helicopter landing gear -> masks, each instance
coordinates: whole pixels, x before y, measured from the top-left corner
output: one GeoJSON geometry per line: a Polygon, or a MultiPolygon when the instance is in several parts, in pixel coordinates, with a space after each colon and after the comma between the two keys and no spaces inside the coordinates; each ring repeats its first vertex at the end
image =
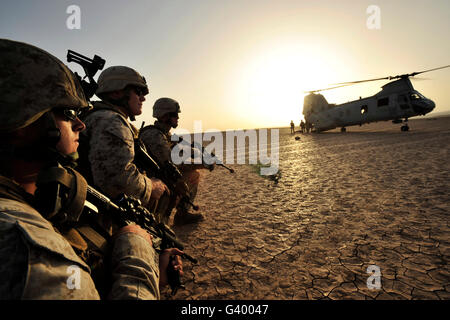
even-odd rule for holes
{"type": "Polygon", "coordinates": [[[344,127],[342,127],[341,130],[341,132],[346,132],[346,128],[344,127]]]}
{"type": "Polygon", "coordinates": [[[407,117],[404,121],[405,123],[405,125],[401,126],[401,131],[408,131],[409,129],[409,127],[407,123],[408,121],[407,117]]]}

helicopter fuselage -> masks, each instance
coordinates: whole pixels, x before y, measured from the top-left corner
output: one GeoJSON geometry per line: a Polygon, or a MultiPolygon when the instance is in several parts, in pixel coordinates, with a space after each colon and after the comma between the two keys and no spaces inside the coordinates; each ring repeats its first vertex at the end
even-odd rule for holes
{"type": "Polygon", "coordinates": [[[328,104],[325,98],[320,94],[316,94],[312,93],[305,97],[303,113],[306,121],[317,132],[329,130],[339,127],[344,128],[348,126],[359,125],[372,122],[393,120],[400,123],[402,119],[407,119],[414,116],[424,115],[430,112],[434,109],[435,105],[433,101],[425,97],[413,88],[412,84],[407,77],[391,82],[383,86],[381,91],[373,96],[337,105],[335,104],[328,104]]]}

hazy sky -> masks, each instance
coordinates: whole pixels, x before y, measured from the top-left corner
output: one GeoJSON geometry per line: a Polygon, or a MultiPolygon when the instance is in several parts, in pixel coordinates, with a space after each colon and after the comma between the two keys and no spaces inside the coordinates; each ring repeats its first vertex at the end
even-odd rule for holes
{"type": "MultiPolygon", "coordinates": [[[[165,96],[178,100],[182,108],[180,127],[192,131],[195,120],[202,120],[201,129],[238,129],[287,126],[291,119],[298,123],[302,117],[303,91],[327,87],[333,83],[382,77],[425,70],[450,64],[450,0],[339,0],[154,0],[140,0],[42,1],[16,0],[0,4],[0,37],[26,42],[45,49],[65,62],[68,48],[92,58],[94,53],[106,59],[106,67],[114,65],[127,65],[139,71],[150,82],[150,92],[144,105],[144,111],[135,124],[138,128],[143,120],[148,124],[153,122],[151,107],[156,99],[165,96]],[[76,5],[81,9],[80,29],[69,29],[65,24],[72,14],[66,12],[69,5],[76,5]],[[366,22],[373,22],[374,12],[367,13],[367,8],[375,4],[380,10],[380,29],[369,28],[366,22]]],[[[450,111],[450,68],[423,74],[429,80],[413,81],[414,87],[437,104],[434,112],[450,111]]],[[[323,92],[329,103],[340,103],[377,93],[386,80],[323,92]]],[[[81,71],[76,64],[70,62],[69,67],[75,71],[81,71]]]]}

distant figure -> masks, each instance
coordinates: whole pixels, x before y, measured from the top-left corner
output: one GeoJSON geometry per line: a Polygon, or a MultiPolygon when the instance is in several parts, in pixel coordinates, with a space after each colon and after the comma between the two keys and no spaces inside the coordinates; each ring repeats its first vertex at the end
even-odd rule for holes
{"type": "Polygon", "coordinates": [[[305,131],[305,124],[303,120],[302,119],[300,123],[301,133],[304,133],[305,131]]]}
{"type": "Polygon", "coordinates": [[[291,134],[295,132],[295,128],[293,120],[291,120],[290,125],[291,130],[291,134]]]}

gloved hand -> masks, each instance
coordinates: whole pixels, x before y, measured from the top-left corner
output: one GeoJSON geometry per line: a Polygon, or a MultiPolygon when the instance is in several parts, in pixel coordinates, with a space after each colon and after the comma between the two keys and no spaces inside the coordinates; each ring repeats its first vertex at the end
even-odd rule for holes
{"type": "Polygon", "coordinates": [[[161,197],[164,192],[167,192],[169,195],[170,193],[170,192],[167,186],[159,179],[155,178],[151,178],[152,184],[152,189],[151,198],[157,200],[161,197]]]}
{"type": "Polygon", "coordinates": [[[160,276],[159,283],[160,287],[166,286],[169,282],[167,270],[169,268],[173,268],[174,271],[178,272],[180,277],[183,275],[183,268],[182,261],[180,256],[184,252],[176,248],[169,248],[171,249],[166,249],[160,254],[159,259],[160,276]],[[171,266],[168,264],[171,263],[171,266]]]}

